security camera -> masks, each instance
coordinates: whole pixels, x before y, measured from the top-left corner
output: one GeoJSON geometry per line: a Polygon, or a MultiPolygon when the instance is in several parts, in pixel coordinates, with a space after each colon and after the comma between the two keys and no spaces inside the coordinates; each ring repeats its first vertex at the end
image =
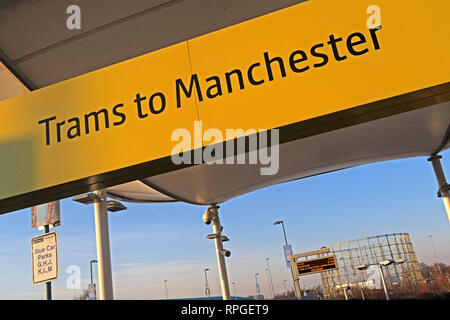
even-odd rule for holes
{"type": "Polygon", "coordinates": [[[203,216],[203,220],[206,225],[212,224],[211,223],[213,219],[214,219],[217,213],[217,210],[218,206],[214,207],[209,207],[205,212],[203,216]]]}
{"type": "Polygon", "coordinates": [[[202,218],[204,223],[207,225],[210,225],[213,218],[213,216],[209,209],[209,207],[205,212],[202,218]]]}
{"type": "Polygon", "coordinates": [[[222,255],[226,257],[230,257],[231,256],[231,252],[225,249],[222,249],[221,252],[222,255]]]}

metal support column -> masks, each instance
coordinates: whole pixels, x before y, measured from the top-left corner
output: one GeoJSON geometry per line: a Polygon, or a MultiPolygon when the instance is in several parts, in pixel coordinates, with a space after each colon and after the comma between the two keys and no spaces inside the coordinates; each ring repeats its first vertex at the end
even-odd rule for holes
{"type": "Polygon", "coordinates": [[[212,218],[214,239],[215,241],[216,250],[218,265],[220,277],[221,285],[223,300],[230,300],[230,292],[228,279],[226,267],[225,258],[226,250],[223,249],[223,245],[222,232],[223,227],[221,226],[218,211],[219,206],[213,205],[208,208],[212,218]]]}
{"type": "Polygon", "coordinates": [[[111,267],[110,244],[109,239],[109,231],[108,224],[107,205],[106,192],[102,190],[93,192],[99,197],[94,201],[95,215],[95,219],[96,241],[97,249],[99,296],[100,300],[112,300],[113,298],[112,274],[111,267]]]}
{"type": "Polygon", "coordinates": [[[439,155],[434,155],[429,158],[428,157],[428,161],[431,161],[439,186],[439,190],[438,194],[442,197],[446,211],[449,220],[450,222],[450,187],[447,183],[446,179],[440,160],[443,157],[439,155]]]}
{"type": "MultiPolygon", "coordinates": [[[[51,281],[47,282],[46,283],[46,296],[47,300],[52,300],[52,290],[51,281]]],[[[46,234],[50,232],[49,229],[49,225],[45,225],[44,228],[44,233],[46,234]]]]}
{"type": "Polygon", "coordinates": [[[299,281],[299,277],[297,273],[294,268],[296,268],[296,259],[294,258],[294,254],[290,257],[291,261],[291,270],[293,277],[295,293],[298,300],[301,300],[301,293],[299,281]]]}
{"type": "Polygon", "coordinates": [[[299,283],[299,279],[297,278],[298,279],[294,279],[295,286],[295,290],[297,297],[298,300],[301,300],[301,292],[299,283]]]}
{"type": "Polygon", "coordinates": [[[360,285],[360,289],[362,300],[365,300],[364,292],[362,287],[360,285]]]}
{"type": "Polygon", "coordinates": [[[348,287],[344,287],[343,291],[345,299],[345,300],[349,300],[347,292],[348,288],[347,290],[348,287]]]}
{"type": "Polygon", "coordinates": [[[384,275],[382,267],[379,263],[378,265],[379,271],[383,286],[386,298],[386,300],[390,300],[390,298],[387,286],[386,284],[384,275]]]}
{"type": "Polygon", "coordinates": [[[275,294],[274,289],[273,282],[271,274],[270,266],[269,261],[271,259],[267,258],[266,258],[268,269],[267,267],[268,271],[268,273],[270,280],[269,278],[270,282],[270,286],[272,293],[273,298],[275,298],[275,294]]]}

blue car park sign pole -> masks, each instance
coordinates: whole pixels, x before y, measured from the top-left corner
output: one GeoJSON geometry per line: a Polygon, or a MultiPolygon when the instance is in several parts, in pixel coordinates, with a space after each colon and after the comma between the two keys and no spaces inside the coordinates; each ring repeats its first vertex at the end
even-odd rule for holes
{"type": "Polygon", "coordinates": [[[283,246],[284,255],[285,255],[286,265],[288,268],[292,268],[291,267],[290,257],[291,257],[293,253],[292,246],[288,244],[288,245],[283,246]]]}

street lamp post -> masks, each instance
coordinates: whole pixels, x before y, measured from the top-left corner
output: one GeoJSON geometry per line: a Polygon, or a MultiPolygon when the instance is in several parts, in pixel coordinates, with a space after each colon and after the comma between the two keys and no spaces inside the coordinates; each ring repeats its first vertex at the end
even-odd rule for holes
{"type": "Polygon", "coordinates": [[[270,284],[273,297],[275,298],[275,296],[273,282],[271,274],[270,265],[269,260],[270,262],[270,258],[265,258],[265,259],[267,262],[267,267],[268,273],[270,280],[270,284]]]}
{"type": "Polygon", "coordinates": [[[93,263],[97,263],[97,260],[90,260],[90,283],[93,284],[93,278],[92,265],[93,263]]]}
{"type": "Polygon", "coordinates": [[[440,265],[437,254],[435,248],[434,243],[432,237],[432,235],[429,235],[429,236],[432,246],[434,254],[435,255],[438,268],[441,278],[443,279],[443,276],[442,271],[440,267],[440,265]]]}
{"type": "Polygon", "coordinates": [[[363,292],[363,287],[364,286],[360,285],[360,289],[362,300],[365,300],[364,291],[363,292]]]}
{"type": "Polygon", "coordinates": [[[286,292],[286,297],[288,297],[288,290],[286,285],[286,281],[288,280],[283,280],[284,285],[286,292]]]}
{"type": "Polygon", "coordinates": [[[204,270],[205,276],[205,292],[208,297],[208,301],[210,297],[210,291],[208,282],[207,277],[207,271],[211,271],[210,270],[209,268],[205,268],[204,270]]]}
{"type": "Polygon", "coordinates": [[[237,300],[237,296],[236,291],[235,282],[232,282],[232,284],[234,291],[235,300],[237,300]]]}
{"type": "Polygon", "coordinates": [[[272,224],[275,225],[281,224],[282,226],[283,233],[285,241],[285,244],[288,245],[287,237],[286,235],[284,223],[281,219],[280,221],[277,221],[272,224]]]}
{"type": "Polygon", "coordinates": [[[399,259],[397,260],[385,260],[375,264],[369,264],[357,266],[358,271],[359,270],[364,270],[368,268],[368,267],[372,265],[376,265],[378,268],[383,286],[386,298],[386,300],[390,300],[390,296],[388,290],[385,280],[384,274],[382,268],[383,266],[387,266],[394,263],[396,264],[400,264],[406,261],[403,259],[399,259]]]}
{"type": "MultiPolygon", "coordinates": [[[[280,221],[276,221],[272,224],[275,225],[281,224],[282,226],[283,233],[285,241],[286,248],[288,245],[287,237],[286,235],[284,223],[281,219],[280,221]]],[[[293,272],[292,268],[290,268],[291,272],[292,279],[294,288],[296,288],[295,281],[294,273],[293,272]]],[[[294,292],[298,299],[299,298],[301,297],[298,297],[296,292],[294,289],[294,292]]]]}
{"type": "Polygon", "coordinates": [[[383,271],[382,269],[382,265],[380,264],[378,264],[378,266],[382,282],[383,286],[385,292],[386,300],[390,300],[390,296],[386,284],[383,271]]]}
{"type": "Polygon", "coordinates": [[[257,276],[261,274],[258,273],[255,273],[255,282],[256,290],[258,298],[259,300],[260,290],[258,281],[257,276]]]}
{"type": "Polygon", "coordinates": [[[94,284],[93,277],[93,273],[92,264],[98,262],[97,260],[93,259],[94,260],[90,260],[89,265],[90,263],[90,285],[88,286],[89,296],[88,298],[90,299],[97,300],[97,294],[96,285],[94,284]]]}
{"type": "Polygon", "coordinates": [[[164,280],[165,288],[166,298],[168,301],[168,291],[167,284],[167,280],[164,280]]]}
{"type": "Polygon", "coordinates": [[[350,287],[346,285],[343,289],[345,300],[349,300],[347,292],[350,288],[350,287]]]}
{"type": "MultiPolygon", "coordinates": [[[[270,293],[271,291],[271,287],[269,275],[269,271],[268,268],[265,268],[266,273],[267,277],[268,284],[269,290],[270,293]]],[[[272,296],[274,299],[274,296],[272,292],[272,296]]]]}

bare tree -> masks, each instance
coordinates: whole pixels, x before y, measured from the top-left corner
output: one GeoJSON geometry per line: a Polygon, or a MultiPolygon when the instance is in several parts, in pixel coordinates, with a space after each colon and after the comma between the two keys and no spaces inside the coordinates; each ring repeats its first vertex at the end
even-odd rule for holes
{"type": "Polygon", "coordinates": [[[89,293],[88,290],[84,289],[82,289],[82,293],[79,295],[74,297],[74,300],[88,300],[89,293]]]}

